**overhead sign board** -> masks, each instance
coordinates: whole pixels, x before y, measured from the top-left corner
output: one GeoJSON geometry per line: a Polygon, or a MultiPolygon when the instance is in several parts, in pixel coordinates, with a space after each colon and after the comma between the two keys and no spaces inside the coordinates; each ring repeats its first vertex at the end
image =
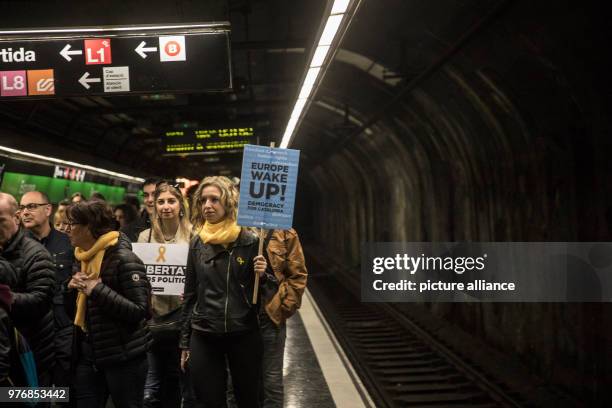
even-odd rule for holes
{"type": "Polygon", "coordinates": [[[162,136],[163,146],[163,153],[167,155],[177,155],[204,154],[208,152],[227,152],[241,150],[248,144],[254,142],[255,131],[253,127],[233,127],[229,128],[219,127],[213,127],[209,128],[200,128],[173,130],[166,131],[162,136]]]}
{"type": "Polygon", "coordinates": [[[220,91],[231,89],[229,28],[222,24],[193,24],[171,28],[144,26],[93,29],[65,30],[36,30],[36,36],[31,36],[29,31],[0,31],[0,99],[9,99],[35,97],[106,95],[140,93],[220,91]]]}
{"type": "Polygon", "coordinates": [[[288,229],[292,226],[299,161],[299,150],[248,145],[244,149],[240,188],[240,198],[237,224],[243,226],[247,226],[270,229],[288,229]]]}

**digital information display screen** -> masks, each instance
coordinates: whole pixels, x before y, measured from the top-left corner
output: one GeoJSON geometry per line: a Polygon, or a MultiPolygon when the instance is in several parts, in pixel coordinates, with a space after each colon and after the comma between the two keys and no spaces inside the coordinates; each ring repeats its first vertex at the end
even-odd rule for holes
{"type": "Polygon", "coordinates": [[[201,154],[220,152],[233,152],[242,151],[245,145],[254,143],[255,131],[253,127],[233,127],[229,128],[219,127],[213,128],[203,128],[176,130],[167,131],[162,135],[163,154],[168,155],[178,155],[201,154]]]}

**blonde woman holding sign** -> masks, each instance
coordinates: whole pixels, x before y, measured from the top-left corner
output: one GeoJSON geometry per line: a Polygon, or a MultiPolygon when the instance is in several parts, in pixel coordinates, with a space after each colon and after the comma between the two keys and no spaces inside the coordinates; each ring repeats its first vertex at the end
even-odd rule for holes
{"type": "MultiPolygon", "coordinates": [[[[152,294],[152,306],[153,318],[148,322],[153,335],[153,344],[147,355],[149,365],[144,394],[144,407],[169,406],[181,406],[181,392],[179,388],[180,371],[179,367],[180,351],[178,346],[181,317],[181,300],[179,296],[152,294]]],[[[189,219],[188,211],[181,193],[176,187],[166,182],[157,183],[153,194],[154,204],[151,221],[152,227],[141,232],[138,238],[138,243],[176,244],[189,244],[192,229],[189,219]]],[[[183,384],[183,392],[188,399],[190,393],[183,384]]]]}
{"type": "Polygon", "coordinates": [[[207,407],[226,407],[227,364],[230,370],[238,407],[259,407],[259,384],[261,379],[263,346],[257,318],[258,306],[251,303],[256,272],[259,276],[261,295],[274,294],[278,286],[276,280],[263,256],[258,255],[258,237],[236,223],[238,200],[238,195],[230,179],[223,177],[205,177],[196,192],[193,206],[196,236],[191,242],[188,257],[185,290],[184,320],[180,346],[183,350],[181,356],[182,369],[189,365],[197,398],[207,407]]]}

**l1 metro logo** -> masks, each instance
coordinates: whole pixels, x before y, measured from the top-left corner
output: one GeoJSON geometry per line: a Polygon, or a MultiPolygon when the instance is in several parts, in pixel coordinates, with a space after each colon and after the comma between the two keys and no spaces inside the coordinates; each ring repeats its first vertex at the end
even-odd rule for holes
{"type": "Polygon", "coordinates": [[[299,161],[299,150],[277,148],[249,145],[245,144],[241,177],[239,210],[237,219],[239,225],[271,229],[288,229],[292,226],[299,161]]]}
{"type": "Polygon", "coordinates": [[[85,50],[85,61],[87,65],[112,64],[111,44],[110,39],[106,38],[104,39],[88,39],[84,40],[85,50]]]}

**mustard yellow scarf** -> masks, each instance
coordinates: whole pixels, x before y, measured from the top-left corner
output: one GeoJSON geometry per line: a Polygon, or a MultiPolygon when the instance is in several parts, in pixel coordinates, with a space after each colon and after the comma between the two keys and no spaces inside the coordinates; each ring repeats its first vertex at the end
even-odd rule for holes
{"type": "Polygon", "coordinates": [[[221,244],[227,247],[227,245],[235,241],[239,236],[241,229],[237,224],[235,220],[231,220],[227,218],[221,222],[215,224],[205,223],[198,233],[203,242],[204,243],[221,244]]]}
{"type": "MultiPolygon", "coordinates": [[[[119,235],[118,231],[111,231],[99,237],[92,247],[88,251],[83,250],[79,247],[75,248],[75,258],[81,262],[81,271],[85,273],[89,279],[98,279],[101,271],[101,266],[106,248],[117,244],[119,235]]],[[[79,291],[76,302],[77,309],[74,324],[80,327],[84,331],[86,331],[85,323],[86,303],[87,296],[83,293],[79,291]]]]}

